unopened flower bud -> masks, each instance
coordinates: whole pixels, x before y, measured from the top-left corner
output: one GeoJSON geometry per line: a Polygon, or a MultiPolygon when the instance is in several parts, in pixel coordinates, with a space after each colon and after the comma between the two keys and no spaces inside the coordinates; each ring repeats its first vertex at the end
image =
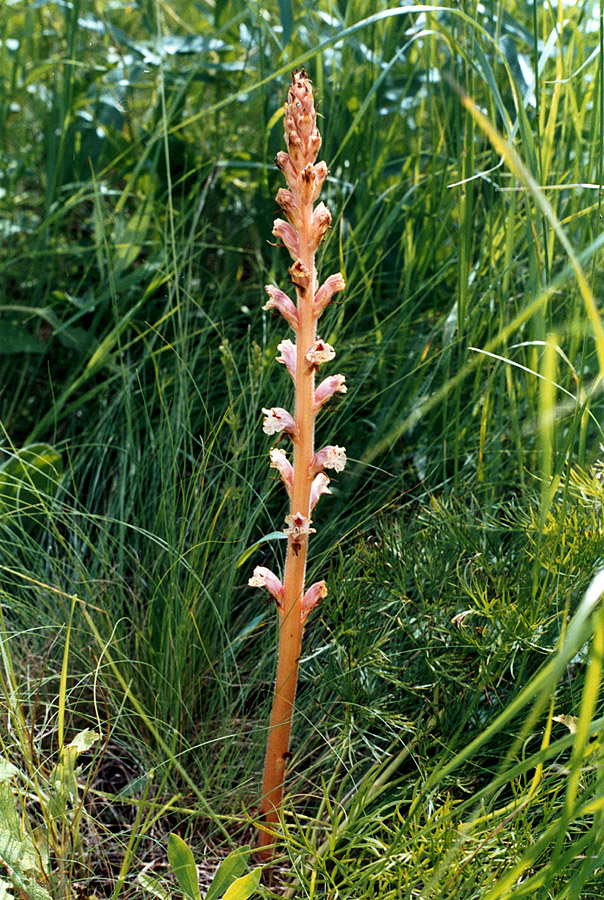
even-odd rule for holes
{"type": "Polygon", "coordinates": [[[297,172],[288,154],[283,151],[279,151],[275,157],[275,164],[282,172],[289,186],[294,187],[297,181],[297,172]]]}
{"type": "Polygon", "coordinates": [[[345,382],[345,375],[337,374],[328,377],[321,382],[314,392],[314,405],[315,411],[319,409],[337,392],[346,393],[347,389],[345,382]]]}
{"type": "Polygon", "coordinates": [[[310,501],[310,509],[312,510],[320,498],[324,494],[331,493],[328,487],[330,479],[326,476],[324,472],[320,472],[314,478],[311,486],[310,501]]]}
{"type": "Polygon", "coordinates": [[[279,472],[282,480],[290,496],[293,489],[293,468],[291,464],[288,460],[284,451],[278,448],[271,448],[270,453],[271,467],[276,468],[279,472]]]}
{"type": "Polygon", "coordinates": [[[274,222],[272,233],[276,237],[281,239],[295,261],[299,255],[299,242],[296,233],[291,225],[284,220],[277,218],[274,222]]]}
{"type": "Polygon", "coordinates": [[[277,349],[281,351],[281,356],[276,357],[277,362],[285,364],[295,384],[296,378],[296,348],[292,341],[288,339],[286,339],[280,342],[277,349]]]}
{"type": "Polygon", "coordinates": [[[314,166],[313,193],[310,201],[315,202],[320,193],[322,185],[327,178],[328,172],[327,165],[323,160],[314,166]]]}
{"type": "Polygon", "coordinates": [[[319,605],[320,601],[328,595],[328,591],[325,581],[321,580],[312,584],[307,590],[302,598],[301,609],[301,618],[302,624],[305,624],[310,612],[319,605]]]}
{"type": "MultiPolygon", "coordinates": [[[[294,132],[288,133],[286,129],[285,138],[289,153],[290,158],[294,167],[299,171],[303,168],[306,162],[306,154],[304,145],[300,136],[294,132]]],[[[288,120],[286,116],[286,128],[287,130],[288,120]]]]}
{"type": "Polygon", "coordinates": [[[265,310],[276,309],[286,320],[294,331],[298,331],[298,313],[294,303],[285,293],[276,287],[268,284],[265,289],[270,298],[262,308],[265,310]]]}
{"type": "Polygon", "coordinates": [[[283,210],[292,226],[296,231],[300,230],[302,222],[301,221],[300,211],[298,206],[291,191],[280,188],[276,197],[276,201],[283,210]]]}
{"type": "Polygon", "coordinates": [[[297,181],[299,188],[300,203],[311,204],[318,198],[323,182],[327,175],[327,167],[324,161],[316,165],[309,164],[303,169],[297,181]]]}
{"type": "Polygon", "coordinates": [[[346,285],[341,273],[337,273],[329,276],[319,289],[314,297],[313,308],[314,315],[317,319],[321,315],[325,308],[331,300],[334,294],[345,289],[346,285]]]}
{"type": "Polygon", "coordinates": [[[316,250],[331,224],[332,218],[329,209],[321,201],[314,210],[312,217],[311,232],[311,238],[310,242],[312,250],[316,250]]]}

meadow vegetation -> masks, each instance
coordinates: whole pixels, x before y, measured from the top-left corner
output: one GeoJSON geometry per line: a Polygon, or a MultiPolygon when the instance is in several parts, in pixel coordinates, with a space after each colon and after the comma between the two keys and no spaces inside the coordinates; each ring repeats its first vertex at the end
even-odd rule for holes
{"type": "Polygon", "coordinates": [[[0,10],[0,898],[196,897],[182,838],[193,852],[202,893],[318,900],[504,900],[587,900],[604,896],[604,746],[602,728],[604,489],[602,276],[604,148],[604,25],[594,0],[490,0],[396,7],[384,0],[132,0],[5,0],[0,10]],[[279,857],[257,886],[251,849],[230,857],[213,889],[208,883],[221,859],[254,841],[277,643],[274,607],[247,583],[255,564],[280,572],[285,558],[282,491],[267,463],[270,440],[262,431],[262,407],[280,406],[290,376],[274,362],[284,323],[263,308],[265,283],[286,288],[282,247],[273,245],[274,195],[283,182],[272,160],[283,147],[283,104],[291,71],[304,65],[314,84],[328,177],[322,191],[334,222],[318,253],[320,272],[342,272],[348,288],[323,313],[320,336],[335,347],[349,387],[345,403],[331,402],[318,415],[319,444],[345,444],[347,472],[333,478],[310,548],[309,581],[325,577],[329,592],[305,632],[279,857]]]}

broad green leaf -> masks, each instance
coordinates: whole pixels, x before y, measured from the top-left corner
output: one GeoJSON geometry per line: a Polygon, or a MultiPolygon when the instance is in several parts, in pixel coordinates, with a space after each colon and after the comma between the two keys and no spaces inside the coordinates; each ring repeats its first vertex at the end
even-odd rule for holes
{"type": "Polygon", "coordinates": [[[20,839],[16,838],[12,833],[0,828],[0,860],[12,868],[18,868],[24,851],[24,842],[20,839]]]}
{"type": "Polygon", "coordinates": [[[286,539],[287,537],[283,531],[275,531],[264,536],[257,541],[252,545],[244,550],[238,559],[235,567],[238,568],[245,563],[250,556],[264,543],[268,541],[286,539]]]}
{"type": "Polygon", "coordinates": [[[10,786],[6,780],[0,782],[0,828],[7,831],[16,839],[20,841],[22,838],[22,830],[15,803],[15,799],[10,786]]]}
{"type": "Polygon", "coordinates": [[[40,863],[45,871],[49,871],[50,861],[50,847],[45,826],[38,826],[33,830],[31,842],[35,860],[40,863]]]}
{"type": "Polygon", "coordinates": [[[33,334],[24,326],[18,322],[10,322],[3,319],[0,322],[0,355],[11,355],[27,353],[45,353],[47,348],[46,344],[33,334]]]}
{"type": "Polygon", "coordinates": [[[19,770],[11,763],[7,759],[0,758],[0,782],[7,780],[19,774],[19,770]]]}
{"type": "Polygon", "coordinates": [[[99,738],[99,734],[86,729],[80,733],[67,745],[63,749],[59,763],[52,771],[49,777],[49,785],[51,793],[48,805],[50,815],[54,817],[60,817],[65,814],[68,802],[75,803],[78,793],[76,762],[80,753],[89,750],[99,738]]]}
{"type": "Polygon", "coordinates": [[[246,851],[249,851],[249,847],[242,847],[233,851],[220,863],[206,896],[205,900],[218,900],[224,893],[245,871],[247,867],[247,856],[246,851]]]}
{"type": "Polygon", "coordinates": [[[14,896],[10,890],[10,884],[3,879],[0,879],[0,900],[13,900],[14,896]]]}
{"type": "Polygon", "coordinates": [[[262,872],[262,868],[257,868],[248,874],[242,877],[237,879],[225,893],[222,900],[248,900],[256,891],[260,882],[262,872]]]}
{"type": "Polygon", "coordinates": [[[85,729],[74,737],[68,746],[70,748],[75,748],[76,752],[80,753],[88,751],[100,738],[100,734],[89,729],[85,729]]]}
{"type": "Polygon", "coordinates": [[[114,250],[114,267],[118,271],[128,268],[133,264],[142,251],[151,221],[151,204],[143,203],[140,208],[127,220],[123,213],[118,215],[116,221],[110,243],[114,250]]]}
{"type": "Polygon", "coordinates": [[[139,873],[137,880],[146,891],[158,900],[171,900],[171,896],[163,887],[158,879],[143,873],[139,873]]]}
{"type": "Polygon", "coordinates": [[[171,833],[168,840],[168,858],[179,886],[183,893],[191,900],[201,900],[201,895],[199,890],[197,870],[192,852],[185,842],[178,835],[171,833]]]}
{"type": "Polygon", "coordinates": [[[42,509],[47,497],[54,495],[63,471],[61,455],[49,445],[41,443],[25,447],[11,454],[0,463],[0,515],[7,512],[18,511],[28,514],[42,509]]]}

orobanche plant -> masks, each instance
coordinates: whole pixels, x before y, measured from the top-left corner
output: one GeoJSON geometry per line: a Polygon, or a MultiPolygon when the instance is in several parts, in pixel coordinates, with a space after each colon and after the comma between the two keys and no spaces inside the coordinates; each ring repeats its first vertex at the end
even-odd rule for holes
{"type": "Polygon", "coordinates": [[[315,420],[318,412],[336,392],[346,393],[345,378],[340,374],[329,375],[316,386],[315,377],[321,366],[334,358],[335,350],[317,336],[317,321],[334,295],[346,287],[341,273],[333,274],[318,288],[314,254],[331,224],[331,214],[323,202],[315,205],[328,172],[325,162],[314,163],[321,145],[311,82],[303,69],[293,73],[285,109],[285,140],[289,153],[278,152],[275,162],[285,177],[288,187],[279,189],[276,199],[287,219],[276,218],[272,233],[282,241],[293,259],[289,272],[296,294],[297,304],[275,285],[265,287],[270,298],[263,309],[278,311],[288,323],[296,338],[281,341],[277,361],[285,365],[291,376],[295,389],[294,414],[281,407],[264,409],[263,431],[268,435],[286,434],[291,442],[293,461],[279,446],[270,449],[270,465],[277,470],[290,498],[290,512],[284,519],[288,545],[283,582],[268,568],[257,566],[249,585],[267,588],[275,600],[279,617],[279,646],[277,674],[263,781],[262,825],[259,842],[261,855],[267,859],[271,856],[272,831],[279,818],[289,746],[303,630],[310,613],[327,594],[325,580],[317,581],[304,590],[309,535],[315,531],[312,524],[313,509],[322,494],[329,493],[327,470],[342,471],[346,462],[345,448],[329,445],[315,453],[314,442],[315,420]]]}

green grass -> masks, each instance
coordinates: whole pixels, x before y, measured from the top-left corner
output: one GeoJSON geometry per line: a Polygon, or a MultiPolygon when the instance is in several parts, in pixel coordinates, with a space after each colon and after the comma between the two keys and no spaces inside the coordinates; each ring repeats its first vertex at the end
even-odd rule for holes
{"type": "Polygon", "coordinates": [[[602,334],[596,305],[602,292],[601,188],[604,155],[602,35],[594,4],[461,3],[427,13],[386,3],[113,2],[35,3],[17,0],[0,7],[0,756],[19,771],[0,783],[0,804],[17,811],[19,834],[53,846],[47,865],[22,872],[59,900],[86,889],[116,899],[144,892],[135,877],[147,866],[165,884],[166,835],[174,830],[187,839],[204,871],[252,838],[277,643],[274,610],[246,585],[254,564],[281,569],[283,497],[270,472],[260,407],[288,404],[288,377],[273,361],[283,324],[262,310],[264,283],[287,285],[284,252],[269,242],[279,178],[271,159],[282,144],[281,110],[289,71],[303,63],[317,88],[333,226],[320,258],[320,275],[341,269],[349,288],[322,318],[322,337],[336,346],[350,390],[320,417],[319,441],[345,444],[351,462],[318,512],[310,567],[330,588],[305,637],[285,819],[284,870],[262,893],[311,898],[595,898],[602,895],[601,724],[602,612],[581,601],[602,561],[602,334]],[[88,727],[102,737],[82,754],[78,794],[68,796],[57,827],[47,783],[64,745],[88,727]]]}

